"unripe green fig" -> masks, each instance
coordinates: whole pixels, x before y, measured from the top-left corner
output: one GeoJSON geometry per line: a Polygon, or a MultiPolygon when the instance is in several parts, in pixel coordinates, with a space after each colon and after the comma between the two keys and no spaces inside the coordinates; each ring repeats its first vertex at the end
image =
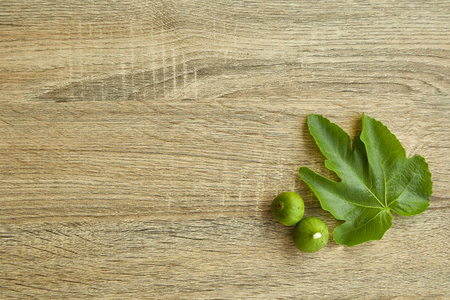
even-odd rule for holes
{"type": "Polygon", "coordinates": [[[329,236],[328,228],[324,222],[318,218],[314,217],[307,217],[302,220],[298,223],[294,229],[293,233],[293,237],[294,243],[298,249],[304,252],[314,252],[319,250],[327,244],[329,236]]]}
{"type": "Polygon", "coordinates": [[[292,192],[285,192],[278,195],[273,201],[271,205],[271,210],[276,220],[282,224],[288,226],[293,226],[299,222],[303,216],[304,212],[304,204],[303,200],[299,194],[292,192]]]}

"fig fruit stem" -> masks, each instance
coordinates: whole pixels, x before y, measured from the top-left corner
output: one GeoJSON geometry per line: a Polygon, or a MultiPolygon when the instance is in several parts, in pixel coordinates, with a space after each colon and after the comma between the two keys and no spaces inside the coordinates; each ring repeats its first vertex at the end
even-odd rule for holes
{"type": "Polygon", "coordinates": [[[314,239],[318,239],[322,237],[322,234],[320,232],[316,232],[313,236],[314,239]]]}

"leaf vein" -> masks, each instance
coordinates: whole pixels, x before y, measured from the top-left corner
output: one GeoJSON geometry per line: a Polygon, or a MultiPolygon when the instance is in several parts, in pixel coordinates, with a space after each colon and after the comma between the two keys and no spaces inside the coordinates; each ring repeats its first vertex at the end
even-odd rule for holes
{"type": "MultiPolygon", "coordinates": [[[[341,162],[343,162],[343,164],[348,171],[358,180],[356,181],[359,181],[361,185],[365,187],[367,190],[382,207],[385,207],[382,203],[378,198],[362,180],[355,174],[351,168],[350,169],[344,159],[342,159],[340,155],[336,155],[341,162]]],[[[325,139],[325,141],[331,149],[333,149],[335,148],[331,145],[330,145],[329,141],[325,139]]]]}

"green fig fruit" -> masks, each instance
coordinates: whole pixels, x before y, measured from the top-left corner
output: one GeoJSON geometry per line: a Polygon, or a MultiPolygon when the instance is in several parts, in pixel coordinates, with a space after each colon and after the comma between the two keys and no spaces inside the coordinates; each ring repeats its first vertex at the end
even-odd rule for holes
{"type": "Polygon", "coordinates": [[[319,250],[327,244],[329,236],[328,228],[324,222],[318,218],[314,217],[307,217],[299,222],[294,229],[293,233],[293,237],[294,243],[298,249],[304,252],[315,252],[319,250]]]}
{"type": "Polygon", "coordinates": [[[271,205],[271,210],[276,220],[282,224],[288,226],[293,226],[299,222],[303,216],[304,212],[304,204],[303,200],[299,194],[292,192],[285,192],[278,195],[273,201],[271,205]]]}

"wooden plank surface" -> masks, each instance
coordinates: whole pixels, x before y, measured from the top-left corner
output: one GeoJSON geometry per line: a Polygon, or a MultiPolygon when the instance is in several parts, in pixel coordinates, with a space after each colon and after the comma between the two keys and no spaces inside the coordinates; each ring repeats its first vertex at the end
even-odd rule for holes
{"type": "Polygon", "coordinates": [[[133,0],[115,1],[44,1],[2,0],[0,10],[0,298],[82,298],[163,298],[167,299],[236,298],[448,299],[450,295],[449,224],[450,70],[450,1],[226,1],[133,0]],[[282,191],[293,190],[305,197],[306,215],[322,217],[331,230],[340,223],[320,208],[320,204],[296,173],[300,166],[308,166],[332,177],[305,126],[308,113],[321,113],[353,135],[359,131],[362,111],[384,123],[401,141],[409,155],[420,154],[428,160],[434,183],[430,208],[420,216],[396,218],[384,239],[349,248],[330,241],[319,253],[307,254],[297,251],[291,239],[291,229],[276,223],[268,209],[273,198],[282,191]]]}

